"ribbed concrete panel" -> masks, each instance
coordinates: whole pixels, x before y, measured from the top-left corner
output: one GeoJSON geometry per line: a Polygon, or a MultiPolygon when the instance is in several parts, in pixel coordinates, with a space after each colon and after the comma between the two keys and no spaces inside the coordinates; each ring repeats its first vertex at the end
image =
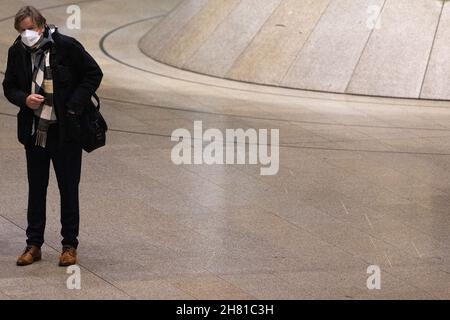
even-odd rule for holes
{"type": "Polygon", "coordinates": [[[198,49],[203,44],[216,28],[229,14],[236,6],[240,0],[210,0],[208,3],[195,18],[172,39],[169,45],[159,52],[157,59],[169,64],[176,66],[181,67],[187,62],[198,49]]]}
{"type": "Polygon", "coordinates": [[[248,82],[318,91],[412,98],[450,99],[450,34],[450,2],[438,0],[235,0],[181,0],[181,4],[143,37],[139,44],[142,51],[154,59],[176,67],[219,77],[248,82]],[[372,27],[378,20],[378,28],[372,27]]]}
{"type": "Polygon", "coordinates": [[[278,85],[317,23],[323,12],[330,2],[330,0],[284,0],[267,22],[244,53],[237,60],[228,74],[227,77],[239,80],[253,82],[278,85]]]}
{"type": "Polygon", "coordinates": [[[352,79],[347,92],[351,93],[400,97],[419,98],[424,76],[443,3],[439,1],[419,0],[388,0],[381,16],[381,28],[374,31],[352,79]]]}
{"type": "Polygon", "coordinates": [[[208,0],[186,0],[176,7],[169,16],[164,19],[157,25],[142,39],[140,44],[142,48],[147,48],[149,55],[156,58],[160,50],[170,43],[172,38],[181,30],[185,27],[185,26],[208,2],[208,0]]]}
{"type": "Polygon", "coordinates": [[[222,77],[225,75],[237,58],[245,49],[256,35],[266,21],[282,0],[242,0],[236,8],[222,24],[217,29],[186,65],[187,68],[196,71],[222,77]]]}
{"type": "Polygon", "coordinates": [[[366,43],[371,31],[367,26],[368,8],[373,5],[382,6],[385,0],[334,0],[328,8],[302,51],[285,78],[282,83],[286,86],[314,90],[338,92],[344,92],[366,43]]]}
{"type": "Polygon", "coordinates": [[[450,2],[446,2],[442,15],[437,35],[436,36],[430,61],[424,83],[421,98],[430,99],[450,99],[450,2]]]}

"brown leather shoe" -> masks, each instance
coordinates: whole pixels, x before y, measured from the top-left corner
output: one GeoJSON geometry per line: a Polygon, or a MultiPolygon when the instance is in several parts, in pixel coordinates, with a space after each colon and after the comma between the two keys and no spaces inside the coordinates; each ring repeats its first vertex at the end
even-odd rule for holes
{"type": "Polygon", "coordinates": [[[59,266],[66,267],[66,266],[75,265],[77,262],[77,252],[75,248],[73,247],[63,247],[59,262],[59,266]]]}
{"type": "Polygon", "coordinates": [[[17,266],[25,266],[30,265],[35,262],[41,260],[42,257],[41,250],[38,246],[31,245],[33,246],[27,246],[24,251],[22,255],[18,258],[17,262],[17,266]]]}

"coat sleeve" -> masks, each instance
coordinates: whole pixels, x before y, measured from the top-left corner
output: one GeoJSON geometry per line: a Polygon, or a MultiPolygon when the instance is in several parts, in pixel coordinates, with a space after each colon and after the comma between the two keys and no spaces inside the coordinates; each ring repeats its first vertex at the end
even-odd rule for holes
{"type": "Polygon", "coordinates": [[[10,48],[8,52],[8,56],[7,67],[3,83],[3,88],[5,97],[13,104],[17,106],[22,108],[26,108],[26,101],[28,94],[19,88],[18,77],[17,73],[19,69],[18,68],[15,63],[13,55],[12,48],[10,48]]]}
{"type": "Polygon", "coordinates": [[[102,71],[99,66],[93,58],[78,41],[75,40],[71,48],[71,54],[76,67],[81,79],[77,86],[74,90],[66,105],[67,109],[76,113],[80,115],[83,111],[85,106],[89,101],[100,85],[103,75],[102,71]]]}

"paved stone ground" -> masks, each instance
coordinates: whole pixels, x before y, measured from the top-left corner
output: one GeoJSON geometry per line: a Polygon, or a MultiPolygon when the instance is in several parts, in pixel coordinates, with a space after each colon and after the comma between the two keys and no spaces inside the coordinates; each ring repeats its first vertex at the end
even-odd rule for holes
{"type": "MultiPolygon", "coordinates": [[[[108,146],[91,155],[85,155],[81,188],[81,229],[79,253],[81,272],[81,290],[68,290],[66,269],[57,267],[59,249],[59,197],[53,172],[49,189],[47,229],[42,261],[26,268],[15,267],[15,259],[24,247],[27,187],[24,150],[16,141],[16,109],[0,96],[0,299],[303,299],[397,299],[450,299],[450,220],[448,212],[450,201],[450,103],[345,96],[265,87],[212,78],[172,68],[151,60],[139,50],[138,42],[158,20],[177,5],[179,1],[105,0],[79,2],[83,18],[81,30],[66,30],[66,1],[29,1],[42,9],[50,22],[58,24],[63,32],[77,37],[95,57],[104,70],[105,78],[99,93],[103,102],[103,112],[111,127],[108,146]],[[169,157],[174,143],[168,138],[176,128],[192,129],[194,120],[202,120],[204,128],[280,128],[280,172],[274,176],[262,176],[256,165],[198,166],[175,166],[169,157]],[[367,268],[372,265],[381,267],[381,290],[369,291],[366,286],[367,268]]],[[[21,1],[6,0],[1,2],[0,70],[4,70],[7,48],[16,36],[10,16],[22,5],[21,1]]]]}

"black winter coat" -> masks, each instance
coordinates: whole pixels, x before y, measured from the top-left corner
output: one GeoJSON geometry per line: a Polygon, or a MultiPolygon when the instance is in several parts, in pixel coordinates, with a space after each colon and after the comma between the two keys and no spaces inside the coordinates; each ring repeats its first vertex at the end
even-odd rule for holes
{"type": "MultiPolygon", "coordinates": [[[[52,35],[54,44],[50,60],[52,70],[54,86],[54,106],[60,130],[59,140],[60,146],[69,139],[70,135],[67,131],[70,126],[65,123],[67,110],[72,110],[79,115],[83,112],[85,106],[91,103],[91,98],[101,83],[103,73],[96,62],[76,39],[61,34],[56,30],[52,35]]],[[[31,58],[30,53],[22,46],[20,35],[9,49],[7,67],[3,83],[4,95],[11,103],[21,108],[18,114],[18,138],[21,143],[26,145],[31,137],[34,111],[26,106],[26,99],[31,92],[32,72],[31,58]]]]}

